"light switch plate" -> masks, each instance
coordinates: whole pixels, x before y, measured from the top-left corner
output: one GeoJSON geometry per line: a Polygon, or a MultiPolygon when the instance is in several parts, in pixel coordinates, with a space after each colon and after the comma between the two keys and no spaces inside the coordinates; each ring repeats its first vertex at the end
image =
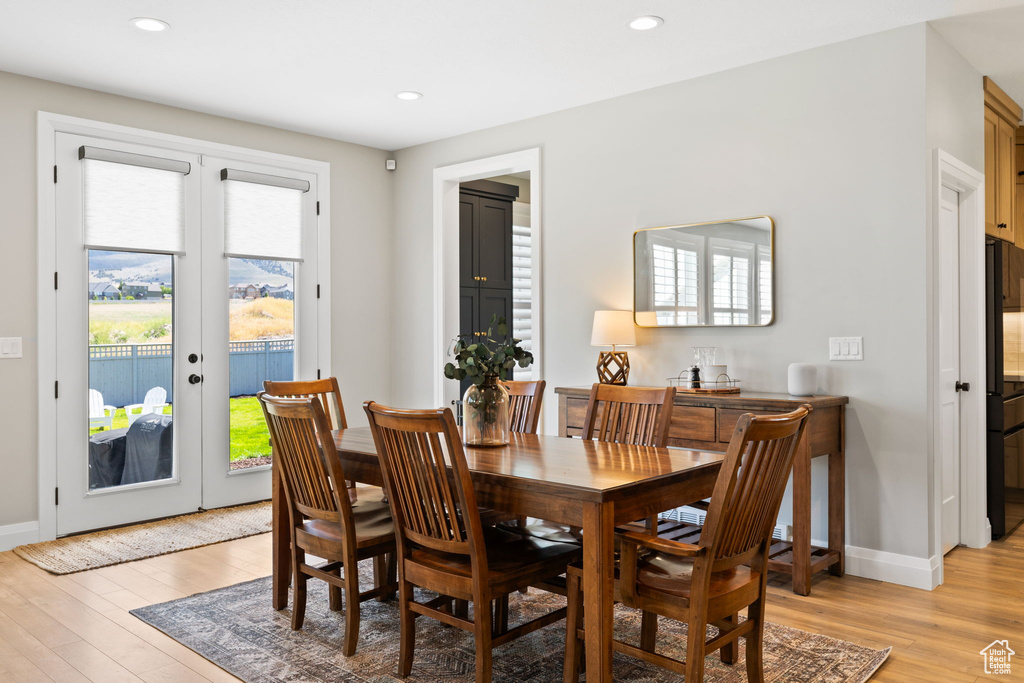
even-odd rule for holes
{"type": "Polygon", "coordinates": [[[848,361],[863,360],[863,337],[831,337],[829,340],[829,359],[837,361],[848,361]]]}
{"type": "Polygon", "coordinates": [[[0,338],[0,359],[9,359],[22,358],[22,337],[13,337],[11,338],[0,338]]]}

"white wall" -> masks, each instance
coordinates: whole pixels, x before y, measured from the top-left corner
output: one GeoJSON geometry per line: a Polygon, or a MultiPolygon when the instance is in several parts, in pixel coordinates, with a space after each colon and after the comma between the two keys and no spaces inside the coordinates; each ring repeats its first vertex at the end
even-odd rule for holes
{"type": "MultiPolygon", "coordinates": [[[[591,384],[597,350],[588,345],[593,310],[631,307],[631,235],[641,227],[768,214],[777,220],[776,323],[768,328],[641,330],[630,354],[633,384],[661,384],[690,362],[690,346],[714,345],[747,389],[785,392],[787,364],[800,360],[818,365],[820,391],[851,396],[847,418],[848,544],[922,559],[929,555],[926,373],[925,210],[926,183],[925,88],[925,26],[919,25],[825,47],[697,79],[399,151],[395,191],[396,339],[394,397],[403,405],[430,405],[433,375],[441,370],[429,343],[411,344],[408,330],[422,330],[424,343],[431,328],[431,173],[436,167],[539,146],[543,155],[543,240],[545,353],[548,387],[591,384]],[[828,362],[828,336],[864,335],[864,362],[828,362]]],[[[814,538],[825,538],[823,462],[815,462],[814,538]]],[[[554,394],[545,401],[547,432],[557,428],[554,394]]],[[[791,517],[785,505],[780,522],[791,517]]]]}
{"type": "Polygon", "coordinates": [[[391,227],[392,181],[384,167],[385,151],[276,129],[0,72],[0,293],[0,336],[24,337],[24,359],[0,361],[0,531],[29,529],[28,523],[37,519],[37,400],[36,287],[37,269],[36,112],[40,110],[330,162],[332,178],[332,360],[346,399],[350,423],[364,424],[360,402],[368,398],[389,401],[391,324],[391,227]]]}

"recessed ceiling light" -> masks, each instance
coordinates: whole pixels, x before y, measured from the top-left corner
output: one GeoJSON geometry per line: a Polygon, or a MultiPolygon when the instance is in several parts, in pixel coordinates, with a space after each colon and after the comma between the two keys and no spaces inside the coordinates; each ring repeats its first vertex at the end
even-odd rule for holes
{"type": "Polygon", "coordinates": [[[149,32],[158,32],[166,30],[170,26],[166,22],[152,18],[139,17],[131,20],[132,25],[141,30],[149,32]]]}
{"type": "Polygon", "coordinates": [[[396,93],[395,97],[401,100],[411,101],[420,99],[424,96],[420,93],[415,91],[402,91],[397,93],[396,93]]]}
{"type": "Polygon", "coordinates": [[[629,22],[630,27],[636,30],[647,30],[655,28],[665,23],[661,17],[650,15],[644,15],[636,18],[629,22]]]}

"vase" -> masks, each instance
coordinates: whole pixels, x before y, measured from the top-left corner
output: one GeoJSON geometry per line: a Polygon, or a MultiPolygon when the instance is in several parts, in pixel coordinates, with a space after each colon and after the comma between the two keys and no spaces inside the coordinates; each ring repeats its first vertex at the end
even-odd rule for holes
{"type": "Polygon", "coordinates": [[[791,363],[788,369],[788,389],[790,394],[796,396],[810,396],[814,395],[817,387],[817,367],[811,364],[801,363],[791,363]]]}
{"type": "Polygon", "coordinates": [[[469,446],[503,446],[508,444],[510,427],[509,414],[509,399],[507,391],[497,380],[497,375],[486,375],[482,384],[472,384],[466,391],[463,398],[463,442],[469,446]]]}

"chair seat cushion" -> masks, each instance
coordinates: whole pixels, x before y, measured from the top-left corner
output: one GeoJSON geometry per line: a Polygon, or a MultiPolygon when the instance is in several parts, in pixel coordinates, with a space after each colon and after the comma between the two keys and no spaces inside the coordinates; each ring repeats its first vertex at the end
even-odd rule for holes
{"type": "MultiPolygon", "coordinates": [[[[360,498],[352,506],[355,533],[357,547],[362,547],[393,542],[395,530],[388,503],[360,498]]],[[[342,542],[342,529],[337,522],[315,519],[308,519],[303,522],[303,530],[310,534],[338,544],[342,542]]]]}
{"type": "MultiPolygon", "coordinates": [[[[562,565],[581,559],[582,553],[578,545],[549,542],[544,540],[509,532],[493,527],[483,527],[486,548],[490,583],[496,583],[531,566],[548,563],[562,565]]],[[[472,574],[469,556],[438,552],[417,547],[408,554],[408,561],[451,574],[469,578],[472,574]]]]}
{"type": "MultiPolygon", "coordinates": [[[[641,591],[645,588],[662,593],[689,600],[691,592],[693,561],[689,558],[682,558],[660,553],[653,553],[640,561],[638,565],[637,578],[638,587],[641,591]]],[[[731,592],[758,581],[758,575],[745,566],[740,566],[735,568],[714,573],[711,577],[709,598],[713,598],[731,592]]]]}
{"type": "Polygon", "coordinates": [[[512,531],[541,540],[579,545],[582,543],[582,533],[581,529],[540,519],[527,518],[527,522],[524,526],[512,525],[506,527],[507,531],[512,531]]]}

